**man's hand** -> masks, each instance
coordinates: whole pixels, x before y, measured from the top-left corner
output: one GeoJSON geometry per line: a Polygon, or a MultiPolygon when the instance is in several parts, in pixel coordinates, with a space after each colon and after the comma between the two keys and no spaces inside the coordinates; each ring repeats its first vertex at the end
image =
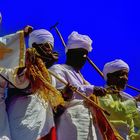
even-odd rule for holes
{"type": "Polygon", "coordinates": [[[106,89],[102,87],[99,87],[95,86],[93,92],[93,94],[97,96],[101,96],[101,97],[106,95],[106,89]]]}
{"type": "Polygon", "coordinates": [[[72,99],[73,95],[73,91],[77,89],[76,88],[72,86],[69,84],[66,86],[65,87],[61,92],[63,97],[65,101],[70,101],[72,99]]]}
{"type": "Polygon", "coordinates": [[[33,31],[33,27],[29,25],[25,26],[27,27],[24,27],[23,32],[24,30],[24,37],[26,37],[33,31]]]}

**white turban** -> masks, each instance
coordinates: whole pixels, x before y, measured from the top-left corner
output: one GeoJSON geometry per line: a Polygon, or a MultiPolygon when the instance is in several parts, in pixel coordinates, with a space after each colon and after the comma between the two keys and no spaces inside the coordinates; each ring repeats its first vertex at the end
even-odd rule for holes
{"type": "Polygon", "coordinates": [[[37,29],[39,30],[34,30],[33,32],[29,34],[29,47],[32,47],[33,42],[34,43],[38,44],[42,44],[47,42],[51,44],[53,47],[54,43],[54,39],[52,34],[48,31],[44,29],[37,29]]]}
{"type": "Polygon", "coordinates": [[[66,52],[70,49],[83,48],[87,50],[89,52],[93,51],[92,50],[92,46],[90,45],[92,45],[92,41],[89,36],[85,35],[78,34],[78,32],[74,31],[69,35],[67,45],[66,52]]]}
{"type": "Polygon", "coordinates": [[[112,73],[120,70],[124,70],[124,69],[128,70],[129,73],[129,68],[128,64],[124,62],[124,61],[120,59],[116,59],[116,60],[109,62],[104,65],[103,71],[104,79],[107,80],[107,75],[108,73],[112,73]]]}

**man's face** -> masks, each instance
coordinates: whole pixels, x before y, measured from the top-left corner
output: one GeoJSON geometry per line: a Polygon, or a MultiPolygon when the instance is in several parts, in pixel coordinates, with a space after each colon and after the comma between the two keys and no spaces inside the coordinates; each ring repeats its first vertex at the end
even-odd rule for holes
{"type": "Polygon", "coordinates": [[[33,49],[34,47],[39,54],[41,59],[42,59],[46,66],[48,68],[54,64],[54,61],[55,63],[58,59],[58,53],[54,52],[53,53],[52,47],[53,46],[48,43],[40,44],[33,43],[33,49]]]}
{"type": "Polygon", "coordinates": [[[119,90],[123,90],[125,87],[128,80],[128,71],[126,70],[120,70],[118,71],[117,71],[113,73],[108,73],[107,76],[107,83],[108,85],[112,85],[116,86],[119,90]]]}
{"type": "Polygon", "coordinates": [[[88,51],[82,48],[77,48],[79,49],[72,49],[68,50],[67,55],[67,61],[68,63],[67,64],[71,65],[73,67],[78,70],[80,70],[84,65],[86,61],[88,53],[88,51]]]}
{"type": "Polygon", "coordinates": [[[46,54],[50,54],[52,51],[52,47],[49,43],[46,43],[42,44],[34,44],[33,46],[41,56],[45,56],[46,54]]]}

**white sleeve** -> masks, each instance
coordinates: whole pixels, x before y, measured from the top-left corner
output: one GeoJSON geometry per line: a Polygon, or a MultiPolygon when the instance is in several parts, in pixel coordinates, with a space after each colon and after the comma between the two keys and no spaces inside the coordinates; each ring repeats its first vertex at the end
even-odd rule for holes
{"type": "MultiPolygon", "coordinates": [[[[91,84],[87,85],[83,84],[79,83],[79,82],[76,78],[71,75],[73,74],[71,74],[62,68],[57,65],[56,66],[54,65],[50,70],[54,73],[65,82],[70,84],[71,85],[75,87],[81,92],[84,94],[86,94],[88,96],[93,93],[94,85],[89,85],[91,84]]],[[[63,89],[65,86],[63,83],[56,79],[56,88],[59,89],[63,89]]],[[[75,94],[75,98],[82,98],[76,95],[78,94],[75,94]]]]}
{"type": "Polygon", "coordinates": [[[86,93],[87,96],[91,95],[93,93],[94,85],[80,85],[78,86],[76,85],[79,91],[83,93],[86,93]]]}
{"type": "MultiPolygon", "coordinates": [[[[55,67],[55,64],[54,66],[50,68],[50,72],[51,70],[53,74],[54,74],[65,82],[68,83],[66,76],[63,71],[59,68],[55,67]]],[[[53,76],[51,76],[55,78],[55,87],[58,89],[63,89],[65,86],[65,84],[64,84],[57,79],[57,78],[53,76]]]]}

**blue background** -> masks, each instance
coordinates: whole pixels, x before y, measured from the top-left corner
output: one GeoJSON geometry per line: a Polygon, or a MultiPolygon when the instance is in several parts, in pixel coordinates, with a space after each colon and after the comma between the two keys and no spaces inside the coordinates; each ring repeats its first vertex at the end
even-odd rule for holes
{"type": "MultiPolygon", "coordinates": [[[[140,47],[139,49],[140,43],[140,5],[139,0],[89,0],[67,0],[63,1],[59,0],[21,0],[0,0],[0,11],[3,17],[2,22],[0,26],[0,36],[15,32],[18,30],[23,29],[24,26],[29,25],[33,26],[35,29],[44,28],[48,29],[57,22],[59,22],[58,28],[61,32],[63,36],[65,41],[67,41],[67,38],[70,33],[75,30],[82,34],[87,34],[92,38],[93,42],[93,51],[89,55],[95,64],[102,70],[105,63],[113,60],[117,58],[121,58],[129,64],[130,68],[129,79],[128,84],[132,85],[140,89],[140,73],[139,75],[140,69],[140,47]]],[[[84,77],[93,84],[98,85],[104,85],[104,81],[96,71],[92,67],[92,66],[87,63],[82,70],[84,77]]],[[[51,31],[55,38],[55,49],[59,52],[60,56],[59,63],[65,63],[65,57],[64,48],[59,38],[54,30],[51,31]]],[[[137,95],[138,92],[127,88],[126,91],[133,95],[137,95]]]]}

